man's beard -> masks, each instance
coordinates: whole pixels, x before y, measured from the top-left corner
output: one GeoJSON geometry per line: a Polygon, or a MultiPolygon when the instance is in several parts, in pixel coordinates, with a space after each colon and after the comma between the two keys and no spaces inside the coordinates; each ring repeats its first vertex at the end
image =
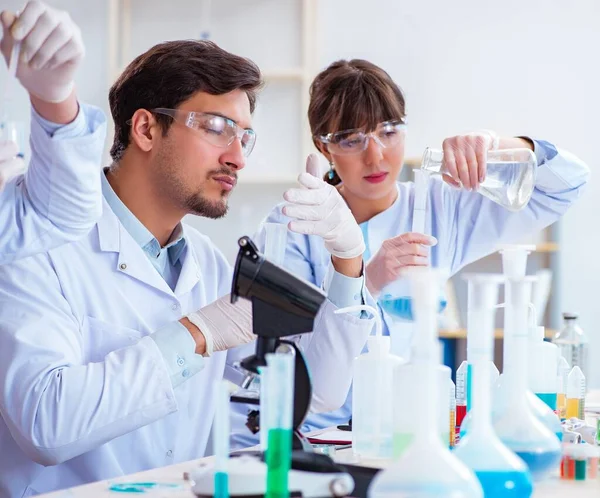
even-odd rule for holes
{"type": "Polygon", "coordinates": [[[222,201],[215,202],[209,201],[200,192],[192,195],[186,200],[186,206],[188,213],[212,219],[218,219],[224,217],[228,211],[228,205],[224,194],[222,201]]]}

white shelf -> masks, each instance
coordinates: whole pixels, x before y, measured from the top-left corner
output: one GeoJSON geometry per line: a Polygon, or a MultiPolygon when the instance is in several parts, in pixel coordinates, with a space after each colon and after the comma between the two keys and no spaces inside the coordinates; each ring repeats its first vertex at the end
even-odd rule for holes
{"type": "Polygon", "coordinates": [[[297,184],[297,177],[292,178],[283,176],[284,177],[276,177],[254,176],[249,175],[247,178],[241,177],[238,180],[238,186],[251,185],[293,185],[297,184]]]}

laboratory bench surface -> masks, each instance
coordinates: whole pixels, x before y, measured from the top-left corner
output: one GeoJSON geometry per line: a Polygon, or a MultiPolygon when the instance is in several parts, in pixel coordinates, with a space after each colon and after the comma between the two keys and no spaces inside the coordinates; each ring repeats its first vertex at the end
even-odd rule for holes
{"type": "MultiPolygon", "coordinates": [[[[120,483],[149,482],[175,484],[180,485],[171,489],[163,489],[159,492],[148,492],[147,496],[159,496],[163,498],[190,498],[194,496],[188,483],[184,478],[184,473],[187,473],[200,463],[210,461],[212,456],[200,459],[151,470],[117,478],[109,481],[102,481],[39,496],[47,498],[100,498],[107,497],[115,498],[129,493],[109,491],[112,485],[120,483]]],[[[561,480],[557,477],[536,484],[533,498],[600,498],[600,479],[590,480],[582,482],[561,480]]],[[[351,449],[337,450],[335,459],[341,463],[357,463],[351,449]]],[[[596,405],[600,403],[600,390],[589,393],[588,400],[596,405]]],[[[369,466],[369,462],[363,461],[360,465],[369,466]]],[[[317,434],[326,431],[316,431],[317,434]]]]}

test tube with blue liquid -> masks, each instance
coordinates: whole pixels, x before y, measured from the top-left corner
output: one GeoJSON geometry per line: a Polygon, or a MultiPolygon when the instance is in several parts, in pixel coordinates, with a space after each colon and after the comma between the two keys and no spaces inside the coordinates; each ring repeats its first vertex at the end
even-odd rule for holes
{"type": "Polygon", "coordinates": [[[229,498],[228,465],[230,446],[229,442],[230,434],[230,415],[229,411],[230,403],[230,397],[229,382],[223,379],[217,386],[216,399],[217,403],[214,422],[215,428],[215,462],[214,485],[214,498],[229,498]]]}
{"type": "Polygon", "coordinates": [[[294,377],[295,356],[291,347],[288,353],[278,353],[266,355],[269,372],[269,380],[267,388],[268,400],[268,439],[266,459],[267,467],[267,498],[289,498],[288,479],[288,473],[291,467],[292,439],[293,407],[294,377]]]}

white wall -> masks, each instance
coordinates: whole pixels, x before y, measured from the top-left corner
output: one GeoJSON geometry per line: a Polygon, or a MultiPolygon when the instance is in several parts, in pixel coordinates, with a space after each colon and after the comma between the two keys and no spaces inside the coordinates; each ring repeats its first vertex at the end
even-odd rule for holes
{"type": "MultiPolygon", "coordinates": [[[[389,71],[406,93],[409,124],[408,153],[416,156],[427,145],[438,143],[447,135],[478,128],[490,128],[506,134],[529,134],[535,137],[542,137],[576,153],[589,164],[594,174],[596,169],[600,110],[600,63],[596,53],[600,43],[600,3],[594,0],[577,0],[570,2],[559,0],[483,2],[477,0],[400,2],[388,0],[332,0],[321,2],[320,29],[321,62],[323,66],[337,58],[359,57],[371,59],[389,71]]],[[[600,284],[600,260],[597,256],[600,240],[597,217],[600,182],[594,175],[585,195],[561,222],[559,263],[562,277],[559,287],[559,300],[564,310],[578,310],[581,314],[581,324],[592,340],[590,384],[600,388],[600,309],[595,298],[600,284]]]]}
{"type": "MultiPolygon", "coordinates": [[[[595,0],[504,0],[500,2],[425,0],[415,2],[388,0],[318,0],[318,60],[322,67],[337,58],[364,57],[383,66],[398,82],[406,93],[409,124],[408,155],[419,155],[425,146],[438,144],[446,135],[488,127],[504,134],[525,134],[550,140],[580,155],[595,171],[600,115],[600,72],[597,52],[600,45],[600,3],[595,0]]],[[[294,66],[300,62],[300,0],[213,0],[212,35],[223,47],[254,59],[265,69],[294,66]]],[[[600,388],[600,310],[594,297],[600,280],[600,258],[596,258],[600,237],[596,224],[600,182],[594,176],[584,197],[562,221],[559,260],[562,276],[559,293],[563,309],[579,310],[583,327],[592,338],[592,385],[600,388]]],[[[292,170],[298,163],[298,90],[294,83],[278,84],[269,87],[259,104],[256,126],[259,135],[256,156],[242,175],[264,174],[269,171],[292,170]]],[[[201,0],[133,0],[134,22],[131,56],[164,39],[198,37],[203,28],[201,0]]],[[[107,0],[54,0],[50,4],[69,9],[83,30],[89,54],[78,78],[82,97],[106,108],[107,81],[106,64],[106,38],[107,0]]],[[[230,258],[236,253],[235,242],[238,236],[252,231],[274,203],[279,200],[285,184],[241,185],[233,196],[230,216],[221,221],[193,220],[194,224],[208,233],[230,258]]],[[[3,0],[3,6],[21,6],[14,0],[3,0]]]]}

